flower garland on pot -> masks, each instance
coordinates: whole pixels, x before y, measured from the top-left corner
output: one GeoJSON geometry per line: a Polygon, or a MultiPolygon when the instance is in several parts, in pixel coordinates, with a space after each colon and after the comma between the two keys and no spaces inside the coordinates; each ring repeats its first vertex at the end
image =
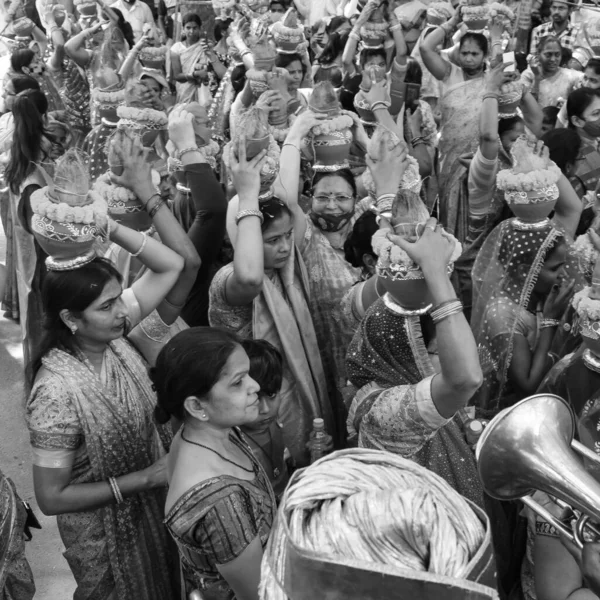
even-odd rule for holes
{"type": "Polygon", "coordinates": [[[119,128],[123,129],[127,128],[138,129],[165,130],[168,124],[168,118],[165,112],[149,108],[141,108],[129,106],[119,106],[117,109],[117,115],[120,117],[119,128]]]}

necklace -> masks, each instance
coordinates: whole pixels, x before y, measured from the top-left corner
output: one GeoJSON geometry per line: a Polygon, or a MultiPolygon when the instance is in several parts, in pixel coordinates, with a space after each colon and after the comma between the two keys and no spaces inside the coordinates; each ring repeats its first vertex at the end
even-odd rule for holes
{"type": "MultiPolygon", "coordinates": [[[[268,461],[274,478],[278,478],[280,474],[279,468],[275,467],[272,457],[250,434],[246,432],[245,434],[248,439],[264,454],[268,461]]],[[[269,442],[271,449],[271,453],[273,450],[273,442],[272,435],[270,429],[268,429],[269,442]]]]}
{"type": "Polygon", "coordinates": [[[237,463],[229,459],[210,447],[200,443],[187,439],[184,435],[184,429],[182,429],[181,434],[181,439],[190,444],[198,446],[208,450],[212,452],[218,456],[223,460],[241,469],[246,472],[251,473],[255,473],[254,464],[252,469],[248,469],[237,463]]]}

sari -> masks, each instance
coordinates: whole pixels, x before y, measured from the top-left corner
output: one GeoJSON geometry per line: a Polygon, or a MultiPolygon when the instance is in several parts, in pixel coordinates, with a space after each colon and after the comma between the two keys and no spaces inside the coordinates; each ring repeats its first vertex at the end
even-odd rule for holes
{"type": "MultiPolygon", "coordinates": [[[[181,64],[182,73],[186,75],[192,75],[197,63],[202,60],[206,60],[205,54],[200,41],[190,46],[185,46],[183,42],[176,43],[171,47],[170,52],[179,56],[181,64]]],[[[199,98],[200,88],[195,82],[176,82],[177,100],[177,104],[184,104],[197,101],[205,105],[199,98]]]]}
{"type": "Polygon", "coordinates": [[[253,301],[251,305],[236,307],[228,304],[225,292],[226,281],[233,274],[233,263],[222,267],[212,281],[209,294],[209,321],[211,326],[220,326],[237,332],[243,337],[267,340],[280,350],[284,358],[283,384],[280,393],[281,405],[278,417],[283,425],[284,442],[298,466],[305,466],[308,461],[306,446],[314,418],[323,418],[327,432],[333,432],[335,426],[322,362],[318,349],[316,334],[308,307],[309,286],[307,273],[294,248],[285,266],[274,274],[272,278],[264,276],[262,291],[253,301]]]}
{"type": "Polygon", "coordinates": [[[498,576],[498,586],[505,596],[514,584],[521,563],[514,541],[516,511],[514,506],[499,502],[485,495],[479,479],[474,452],[466,441],[465,426],[469,418],[465,410],[461,409],[451,419],[444,419],[436,409],[431,396],[431,382],[436,373],[423,334],[433,331],[434,326],[429,315],[417,316],[398,305],[388,293],[369,308],[348,349],[347,365],[350,382],[358,389],[349,411],[348,422],[349,439],[357,436],[360,447],[389,451],[411,460],[437,474],[464,497],[487,512],[493,531],[493,540],[498,576]]]}
{"type": "Polygon", "coordinates": [[[358,434],[358,443],[360,447],[390,451],[410,459],[440,476],[451,486],[479,507],[483,507],[483,491],[478,477],[474,454],[466,442],[463,425],[467,418],[463,410],[450,419],[443,419],[438,413],[436,418],[424,419],[419,405],[430,389],[431,381],[436,372],[423,337],[423,326],[430,327],[429,316],[418,317],[403,309],[387,293],[369,308],[348,349],[347,364],[349,379],[357,391],[349,411],[348,428],[350,438],[358,434]]]}
{"type": "Polygon", "coordinates": [[[466,178],[467,168],[459,163],[460,155],[473,151],[479,139],[479,119],[475,117],[479,113],[485,89],[485,78],[481,77],[466,80],[461,67],[451,64],[450,74],[441,82],[439,104],[441,115],[441,123],[439,148],[439,169],[438,178],[440,193],[440,219],[447,231],[451,233],[462,243],[466,238],[468,226],[468,211],[466,178]]]}
{"type": "Polygon", "coordinates": [[[18,496],[13,482],[0,471],[0,600],[32,600],[36,591],[31,570],[25,555],[24,541],[23,536],[26,519],[26,510],[18,496]]]}
{"type": "MultiPolygon", "coordinates": [[[[36,382],[27,404],[28,425],[37,466],[55,468],[72,464],[71,484],[99,482],[147,468],[162,456],[170,443],[170,431],[155,425],[153,415],[155,396],[146,372],[147,364],[124,338],[110,343],[104,355],[101,378],[83,355],[75,356],[57,348],[50,350],[41,361],[45,371],[36,382]]],[[[64,554],[77,582],[74,600],[167,600],[174,599],[169,570],[172,557],[167,548],[168,536],[162,523],[166,489],[142,491],[120,503],[82,512],[61,514],[57,518],[59,531],[66,550],[64,554]]]]}
{"type": "Polygon", "coordinates": [[[521,226],[517,219],[509,219],[497,226],[484,242],[473,267],[473,310],[471,324],[477,345],[485,382],[470,402],[476,406],[488,417],[493,417],[501,410],[526,397],[511,385],[508,374],[513,355],[515,336],[520,334],[527,339],[530,348],[533,353],[539,338],[541,311],[531,312],[530,302],[533,291],[547,255],[564,235],[548,221],[543,227],[532,230],[521,226]]]}
{"type": "Polygon", "coordinates": [[[86,136],[83,142],[83,151],[87,154],[91,184],[93,183],[103,174],[109,170],[108,159],[106,149],[108,140],[115,132],[117,127],[117,123],[112,123],[103,118],[100,123],[93,128],[86,136]]]}

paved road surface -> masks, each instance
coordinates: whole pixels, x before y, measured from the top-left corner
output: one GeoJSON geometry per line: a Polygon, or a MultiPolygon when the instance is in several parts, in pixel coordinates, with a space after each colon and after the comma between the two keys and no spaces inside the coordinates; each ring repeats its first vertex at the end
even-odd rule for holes
{"type": "MultiPolygon", "coordinates": [[[[0,467],[4,473],[13,479],[22,498],[30,502],[43,527],[41,531],[35,530],[33,540],[27,544],[27,555],[33,571],[37,589],[35,600],[67,600],[73,597],[75,583],[62,553],[64,549],[58,533],[55,517],[46,517],[38,510],[33,491],[30,452],[27,429],[24,421],[23,370],[23,362],[20,329],[18,325],[2,317],[0,312],[0,467]]],[[[0,226],[0,262],[4,263],[5,251],[5,240],[3,230],[0,226]]]]}

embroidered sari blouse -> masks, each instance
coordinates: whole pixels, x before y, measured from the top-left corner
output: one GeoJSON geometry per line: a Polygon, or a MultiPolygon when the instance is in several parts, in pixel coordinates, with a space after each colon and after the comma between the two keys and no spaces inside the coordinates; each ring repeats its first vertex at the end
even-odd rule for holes
{"type": "Polygon", "coordinates": [[[234,594],[218,571],[217,565],[227,564],[240,556],[255,538],[259,537],[262,547],[266,546],[276,511],[275,499],[268,478],[248,446],[235,434],[229,437],[251,459],[255,472],[255,480],[249,481],[226,475],[211,478],[194,485],[177,500],[166,516],[165,523],[178,546],[188,593],[199,588],[212,600],[233,600],[234,594]]]}
{"type": "MultiPolygon", "coordinates": [[[[28,422],[34,465],[47,468],[73,468],[73,479],[78,480],[89,468],[89,464],[82,427],[77,412],[75,401],[61,384],[59,379],[49,375],[43,377],[36,384],[35,398],[28,406],[28,422]]],[[[131,328],[137,326],[140,322],[141,314],[139,304],[132,290],[128,288],[123,293],[122,298],[128,309],[131,328]]],[[[103,384],[108,385],[107,379],[103,377],[103,384]]]]}

